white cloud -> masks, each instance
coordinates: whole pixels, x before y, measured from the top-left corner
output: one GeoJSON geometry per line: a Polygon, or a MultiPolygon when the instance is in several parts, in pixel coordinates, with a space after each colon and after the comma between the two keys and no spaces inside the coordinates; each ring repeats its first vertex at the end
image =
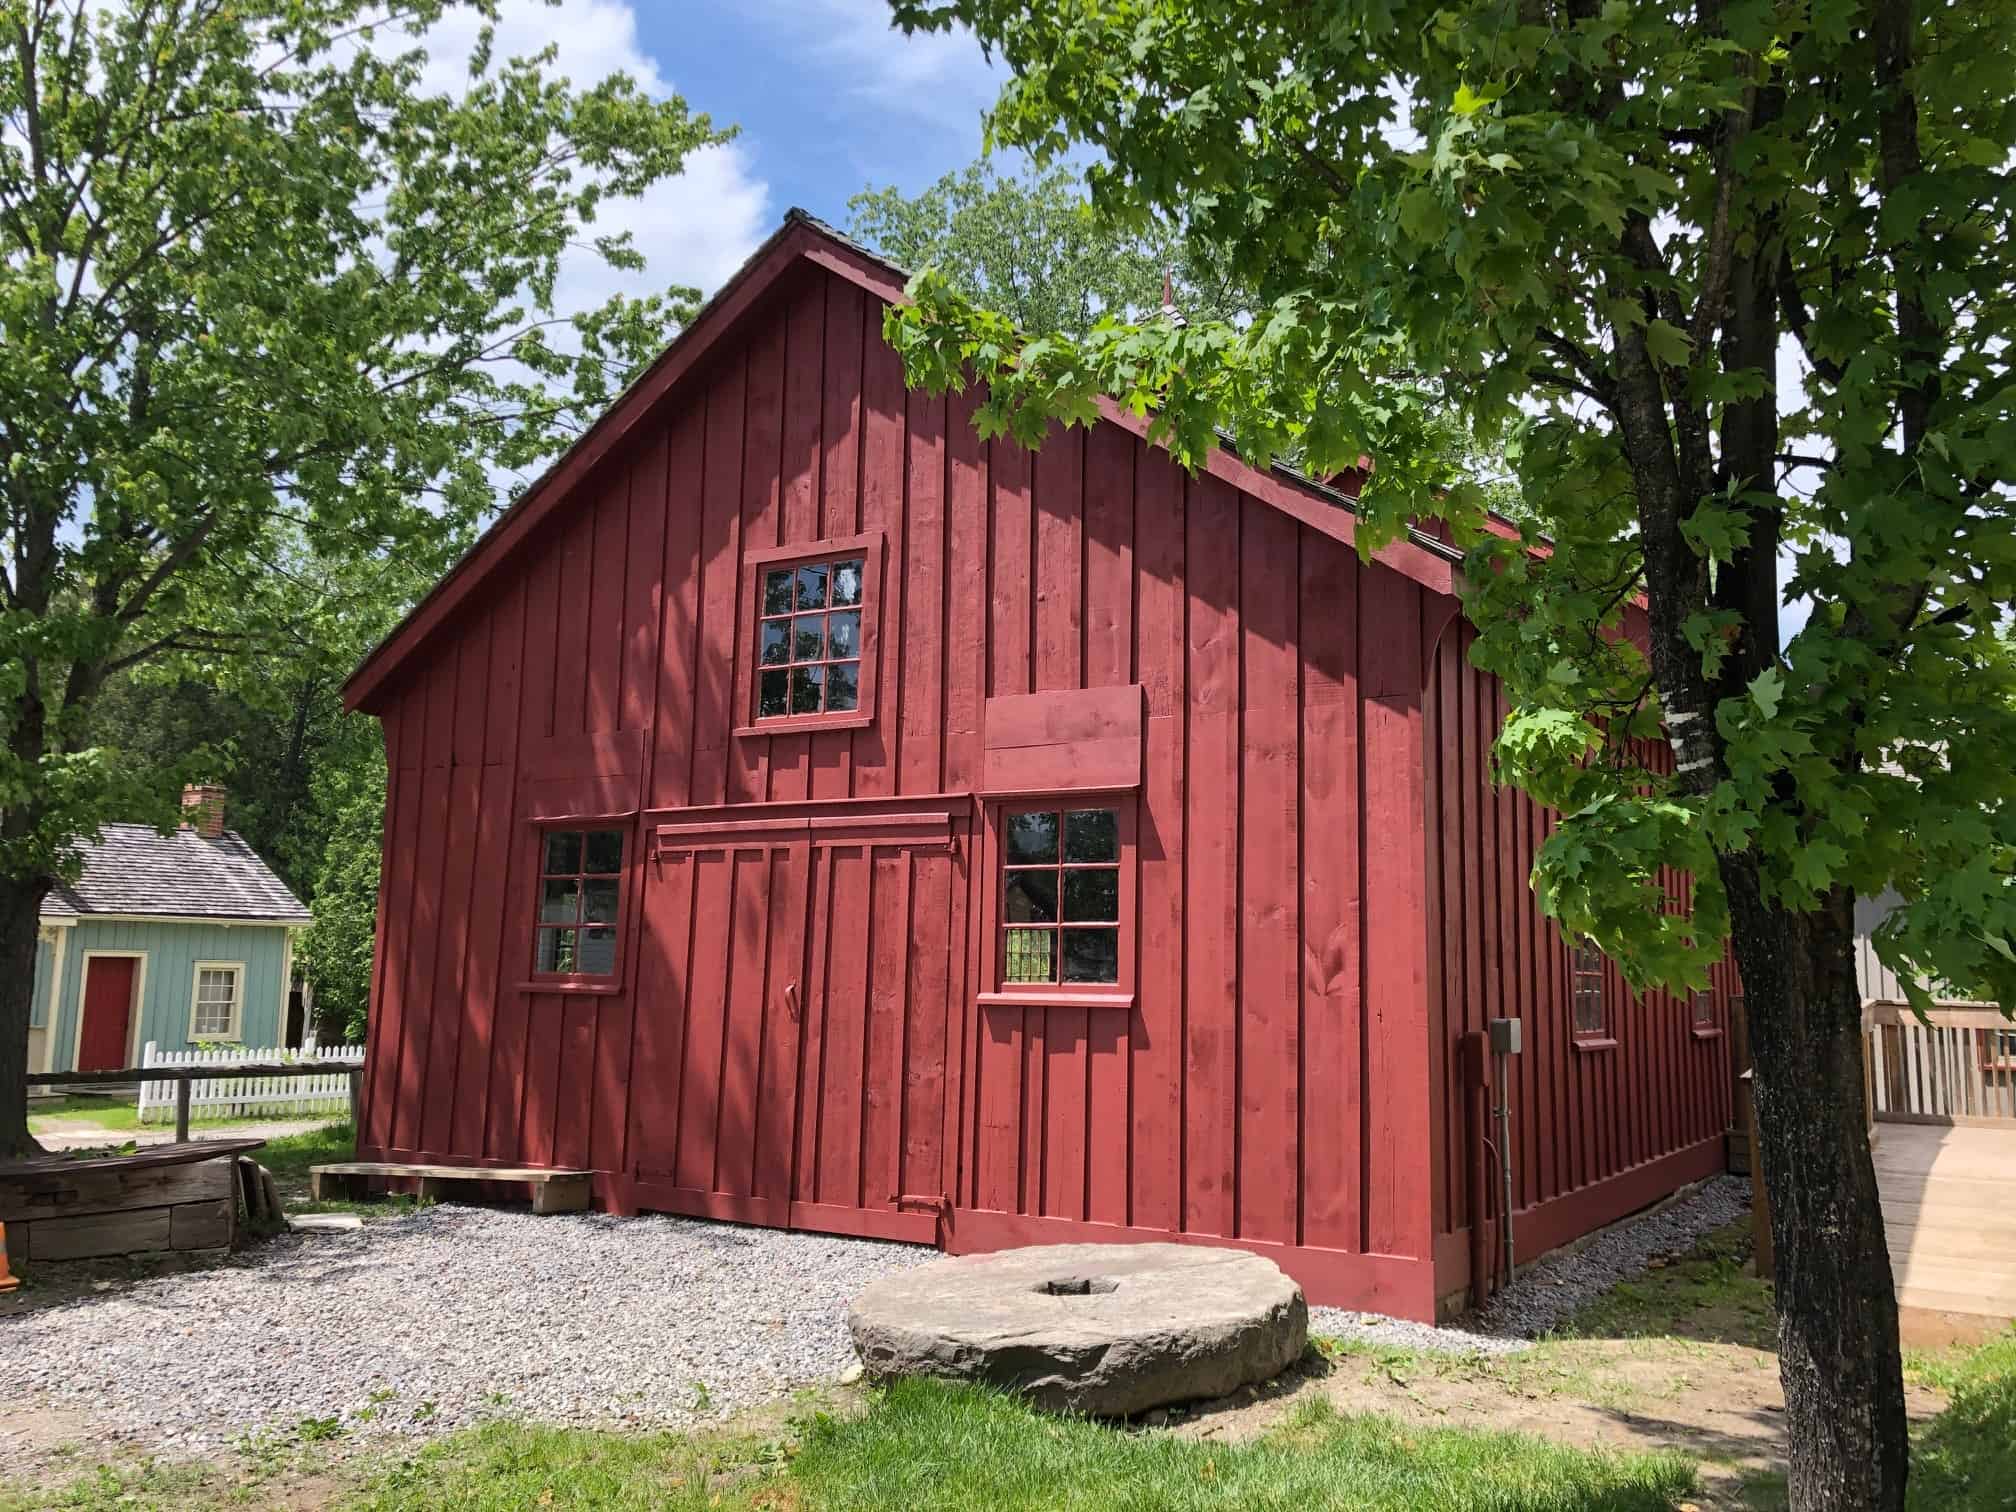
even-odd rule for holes
{"type": "Polygon", "coordinates": [[[892,27],[888,0],[751,0],[751,8],[763,11],[779,32],[794,36],[840,83],[840,92],[889,117],[965,134],[976,132],[981,112],[993,103],[1008,72],[1000,60],[989,61],[969,29],[905,35],[892,27]]]}
{"type": "MultiPolygon", "coordinates": [[[[733,142],[689,156],[683,174],[659,183],[635,200],[605,201],[592,231],[601,236],[628,230],[648,265],[641,275],[611,269],[588,248],[569,254],[563,262],[555,298],[562,315],[595,308],[616,292],[637,295],[677,283],[714,293],[771,230],[770,193],[742,146],[733,142]]],[[[549,70],[585,88],[618,71],[630,75],[646,93],[662,98],[675,88],[639,42],[637,15],[631,0],[567,0],[555,7],[533,0],[505,0],[493,52],[498,59],[536,54],[553,45],[557,55],[549,70]]],[[[429,88],[451,93],[466,85],[468,64],[482,22],[472,13],[457,10],[431,29],[423,44],[430,55],[422,82],[429,88]]]]}

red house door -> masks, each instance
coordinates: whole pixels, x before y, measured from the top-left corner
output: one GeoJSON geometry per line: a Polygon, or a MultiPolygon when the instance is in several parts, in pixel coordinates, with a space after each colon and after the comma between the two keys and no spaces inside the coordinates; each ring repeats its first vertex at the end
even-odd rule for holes
{"type": "Polygon", "coordinates": [[[94,956],[86,964],[77,1071],[119,1070],[128,1064],[127,1043],[138,960],[134,957],[94,956]]]}

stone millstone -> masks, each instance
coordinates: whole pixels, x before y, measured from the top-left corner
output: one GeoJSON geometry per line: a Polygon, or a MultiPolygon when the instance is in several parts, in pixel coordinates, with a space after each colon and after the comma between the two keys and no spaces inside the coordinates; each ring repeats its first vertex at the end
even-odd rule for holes
{"type": "Polygon", "coordinates": [[[869,1376],[924,1374],[966,1380],[1023,1393],[1041,1407],[1111,1417],[1128,1417],[1168,1403],[1220,1396],[1273,1377],[1302,1354],[1309,1315],[1301,1289],[1272,1262],[1246,1251],[1177,1244],[1085,1244],[1027,1248],[939,1261],[883,1277],[862,1293],[849,1310],[849,1330],[869,1376]]]}

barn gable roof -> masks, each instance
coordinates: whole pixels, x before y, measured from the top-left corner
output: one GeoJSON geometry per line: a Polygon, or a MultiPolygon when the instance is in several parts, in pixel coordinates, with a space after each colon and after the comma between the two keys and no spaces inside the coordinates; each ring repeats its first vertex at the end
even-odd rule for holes
{"type": "MultiPolygon", "coordinates": [[[[826,270],[889,303],[902,301],[907,274],[803,210],[791,209],[783,222],[662,352],[573,445],[505,511],[434,587],[355,669],[342,689],[346,710],[369,709],[390,678],[567,498],[571,490],[638,427],[728,332],[786,276],[805,264],[826,270]]],[[[1280,466],[1262,472],[1221,447],[1208,458],[1204,471],[1344,544],[1355,545],[1356,516],[1349,496],[1280,466]]],[[[1414,532],[1374,552],[1373,558],[1437,593],[1454,594],[1461,552],[1423,532],[1414,532]]],[[[1146,440],[1151,422],[1102,397],[1101,417],[1146,440]]]]}

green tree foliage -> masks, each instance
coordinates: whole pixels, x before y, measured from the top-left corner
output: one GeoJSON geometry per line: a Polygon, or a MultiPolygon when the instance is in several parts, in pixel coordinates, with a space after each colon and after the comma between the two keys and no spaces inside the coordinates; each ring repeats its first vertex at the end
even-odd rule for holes
{"type": "Polygon", "coordinates": [[[1748,1003],[1764,1164],[1780,1234],[1777,1277],[1796,1505],[1901,1507],[1906,1445],[1892,1292],[1862,1115],[1852,899],[1894,888],[1903,900],[1876,945],[1903,978],[1944,980],[2016,1005],[2016,715],[2010,661],[1994,632],[2016,595],[2016,425],[2010,357],[2016,274],[2015,114],[2006,80],[2016,23],[2010,0],[1719,0],[1693,7],[1545,0],[1520,6],[1260,0],[892,0],[901,25],[967,24],[1014,72],[989,123],[992,144],[1044,154],[1090,146],[1093,202],[1118,220],[1182,209],[1260,303],[1250,326],[1098,323],[1082,338],[1029,341],[928,272],[888,327],[917,383],[989,382],[981,424],[1034,441],[1053,417],[1085,422],[1100,390],[1151,414],[1176,453],[1194,463],[1224,426],[1251,457],[1299,449],[1318,467],[1375,455],[1366,540],[1390,539],[1410,516],[1445,515],[1472,549],[1467,610],[1515,705],[1497,746],[1503,772],[1566,816],[1534,866],[1539,898],[1568,930],[1594,936],[1635,983],[1697,984],[1732,930],[1748,1003]],[[1523,543],[1479,537],[1480,494],[1432,434],[1446,408],[1487,441],[1509,436],[1531,522],[1523,543]],[[1662,907],[1659,866],[1693,874],[1692,920],[1662,907]],[[1813,603],[1806,627],[1781,645],[1781,591],[1813,603]],[[1637,593],[1650,607],[1644,643],[1618,633],[1637,593]]]}
{"type": "Polygon", "coordinates": [[[91,721],[91,707],[122,671],[161,681],[224,681],[248,699],[259,657],[295,655],[325,579],[365,597],[375,576],[439,572],[491,505],[498,473],[538,466],[609,402],[694,298],[682,288],[565,318],[554,311],[561,255],[586,245],[616,267],[641,267],[640,249],[593,230],[603,200],[637,194],[723,135],[676,97],[655,101],[620,74],[584,88],[549,76],[550,58],[499,60],[489,44],[494,0],[141,0],[0,0],[0,619],[0,1158],[28,1144],[23,1106],[28,985],[37,907],[52,879],[76,867],[78,838],[109,818],[170,817],[179,772],[134,757],[91,721]],[[486,18],[467,79],[445,94],[422,89],[418,36],[453,9],[486,18]]]}
{"type": "Polygon", "coordinates": [[[1251,306],[1211,250],[1182,233],[1180,219],[1145,217],[1135,230],[1104,219],[1094,210],[1077,175],[1064,166],[1005,176],[985,157],[942,178],[913,198],[892,187],[866,190],[849,201],[851,233],[906,269],[933,267],[965,296],[1001,314],[1025,334],[1084,333],[1103,315],[1139,319],[1161,308],[1165,273],[1172,279],[1174,302],[1186,317],[1236,322],[1251,306]]]}

